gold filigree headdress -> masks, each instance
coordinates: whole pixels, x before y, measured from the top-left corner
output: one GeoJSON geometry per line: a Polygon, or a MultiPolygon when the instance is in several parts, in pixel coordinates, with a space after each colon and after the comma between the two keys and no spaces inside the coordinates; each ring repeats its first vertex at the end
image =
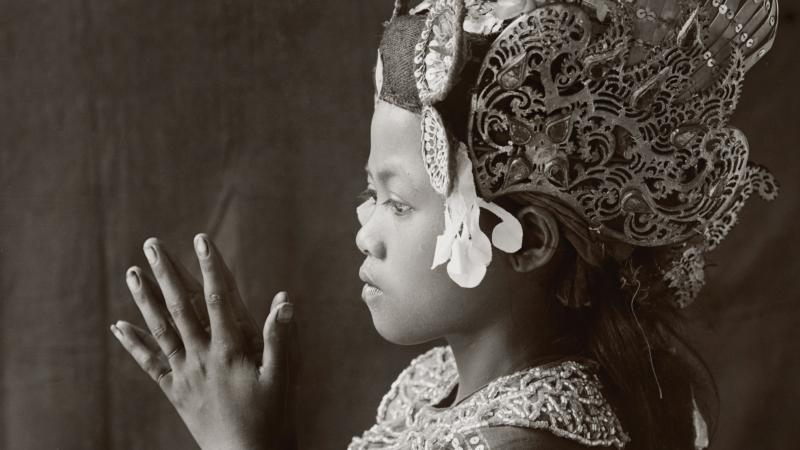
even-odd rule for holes
{"type": "Polygon", "coordinates": [[[703,284],[704,253],[716,247],[732,227],[744,202],[754,191],[768,201],[777,194],[777,184],[766,169],[750,162],[745,134],[727,124],[741,93],[745,72],[770,49],[776,33],[778,2],[768,0],[430,0],[409,11],[408,2],[397,1],[393,18],[417,18],[421,31],[413,51],[413,80],[423,124],[423,157],[434,187],[447,197],[452,194],[458,152],[468,153],[478,194],[487,202],[507,194],[532,193],[566,207],[585,223],[585,232],[600,244],[671,248],[673,260],[663,271],[665,283],[676,290],[678,306],[690,304],[703,284]],[[457,85],[467,83],[471,101],[463,143],[446,129],[440,106],[457,85]],[[477,77],[463,75],[468,64],[477,64],[477,77]]]}

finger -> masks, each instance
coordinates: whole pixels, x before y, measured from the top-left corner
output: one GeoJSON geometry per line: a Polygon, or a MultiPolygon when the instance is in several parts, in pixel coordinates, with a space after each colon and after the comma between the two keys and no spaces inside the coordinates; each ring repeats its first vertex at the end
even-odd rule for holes
{"type": "Polygon", "coordinates": [[[183,343],[168,319],[163,303],[154,295],[155,287],[149,283],[144,282],[141,271],[138,267],[131,267],[127,272],[126,281],[132,296],[143,317],[150,332],[157,342],[160,349],[170,360],[183,354],[183,343]]]}
{"type": "Polygon", "coordinates": [[[224,273],[221,263],[221,257],[205,234],[198,234],[194,240],[195,248],[203,278],[203,286],[210,325],[212,342],[218,345],[223,345],[225,349],[235,351],[241,348],[243,334],[237,325],[231,302],[230,290],[226,282],[224,273]]]}
{"type": "Polygon", "coordinates": [[[136,330],[134,326],[120,320],[117,324],[112,324],[110,328],[114,335],[141,368],[146,373],[163,388],[167,387],[171,381],[171,374],[172,370],[166,357],[158,351],[158,346],[153,347],[155,341],[148,343],[136,330]]]}
{"type": "Polygon", "coordinates": [[[180,280],[185,289],[192,294],[190,300],[200,324],[204,329],[208,330],[209,322],[208,315],[203,295],[203,289],[202,285],[186,267],[179,261],[172,261],[173,265],[180,280]]]}
{"type": "Polygon", "coordinates": [[[209,240],[209,243],[215,253],[219,256],[218,260],[223,270],[225,282],[229,290],[232,310],[246,341],[250,347],[249,350],[260,354],[263,349],[263,343],[260,328],[245,304],[242,299],[235,278],[214,243],[209,240]]]}
{"type": "Polygon", "coordinates": [[[287,377],[288,366],[288,343],[294,312],[294,305],[290,303],[286,292],[279,292],[273,299],[271,310],[266,320],[263,331],[264,346],[261,371],[262,375],[276,383],[287,377]]]}
{"type": "Polygon", "coordinates": [[[156,354],[168,364],[168,361],[166,357],[161,351],[155,338],[145,330],[137,326],[124,321],[118,321],[115,325],[123,331],[123,333],[135,335],[147,349],[156,354]]]}
{"type": "Polygon", "coordinates": [[[153,237],[144,242],[144,250],[146,255],[165,300],[165,304],[183,340],[184,345],[189,349],[204,346],[206,341],[206,335],[198,319],[190,300],[192,296],[197,295],[199,291],[191,292],[186,289],[164,245],[153,237]]]}
{"type": "Polygon", "coordinates": [[[148,291],[152,296],[155,304],[170,324],[173,330],[177,331],[177,328],[170,314],[166,307],[166,302],[156,280],[147,272],[140,270],[137,272],[141,278],[141,282],[147,287],[148,291]]]}
{"type": "MultiPolygon", "coordinates": [[[[209,332],[208,318],[203,294],[202,285],[193,278],[191,274],[187,274],[194,281],[194,285],[183,280],[185,286],[189,285],[194,286],[186,290],[193,293],[189,299],[197,316],[198,322],[205,332],[204,339],[206,342],[209,332]]],[[[166,301],[160,289],[156,280],[146,272],[139,273],[143,277],[143,282],[151,287],[151,291],[156,299],[171,325],[177,330],[177,326],[174,322],[166,307],[166,301]]],[[[179,274],[182,280],[184,276],[179,274]]]]}

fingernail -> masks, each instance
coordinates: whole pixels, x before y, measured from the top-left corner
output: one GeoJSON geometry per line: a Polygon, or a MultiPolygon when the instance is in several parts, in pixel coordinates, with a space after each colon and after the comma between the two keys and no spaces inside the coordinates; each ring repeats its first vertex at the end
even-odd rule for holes
{"type": "Polygon", "coordinates": [[[144,250],[145,255],[147,259],[150,264],[154,264],[156,263],[158,259],[158,255],[154,246],[147,246],[144,250]]]}
{"type": "Polygon", "coordinates": [[[209,253],[208,244],[203,236],[198,236],[195,241],[195,245],[197,254],[201,257],[207,257],[209,253]]]}
{"type": "Polygon", "coordinates": [[[277,318],[278,322],[283,323],[288,323],[292,320],[293,316],[293,304],[289,303],[284,303],[279,309],[277,318]]]}
{"type": "Polygon", "coordinates": [[[129,290],[133,292],[138,291],[141,285],[141,281],[138,274],[134,269],[130,269],[127,274],[126,280],[129,290]]]}
{"type": "Polygon", "coordinates": [[[117,324],[111,324],[110,327],[111,332],[115,335],[114,336],[121,340],[122,337],[122,331],[115,325],[117,324]]]}

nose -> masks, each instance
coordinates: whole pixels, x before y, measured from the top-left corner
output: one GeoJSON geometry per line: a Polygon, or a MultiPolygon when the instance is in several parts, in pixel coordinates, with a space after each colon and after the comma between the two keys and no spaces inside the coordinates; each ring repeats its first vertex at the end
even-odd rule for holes
{"type": "Polygon", "coordinates": [[[370,256],[379,259],[383,259],[385,256],[385,244],[377,237],[372,229],[371,225],[373,221],[370,220],[361,227],[356,235],[356,239],[355,240],[357,248],[366,256],[370,256]]]}

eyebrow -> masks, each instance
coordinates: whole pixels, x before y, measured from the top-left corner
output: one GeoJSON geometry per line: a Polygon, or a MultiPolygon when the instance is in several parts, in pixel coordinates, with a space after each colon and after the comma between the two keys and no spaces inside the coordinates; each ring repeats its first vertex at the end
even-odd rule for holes
{"type": "MultiPolygon", "coordinates": [[[[378,180],[384,182],[394,177],[398,176],[398,172],[393,169],[389,167],[390,168],[385,168],[379,171],[377,175],[378,180]]],[[[372,173],[367,165],[365,164],[364,169],[368,176],[372,177],[372,173]]]]}
{"type": "MultiPolygon", "coordinates": [[[[377,176],[378,181],[382,183],[387,183],[390,179],[394,178],[399,177],[405,178],[408,182],[408,186],[415,191],[421,192],[419,188],[415,185],[411,179],[407,177],[404,177],[402,173],[389,166],[378,171],[377,176]]],[[[364,169],[368,176],[373,176],[368,166],[365,166],[364,169]]]]}

